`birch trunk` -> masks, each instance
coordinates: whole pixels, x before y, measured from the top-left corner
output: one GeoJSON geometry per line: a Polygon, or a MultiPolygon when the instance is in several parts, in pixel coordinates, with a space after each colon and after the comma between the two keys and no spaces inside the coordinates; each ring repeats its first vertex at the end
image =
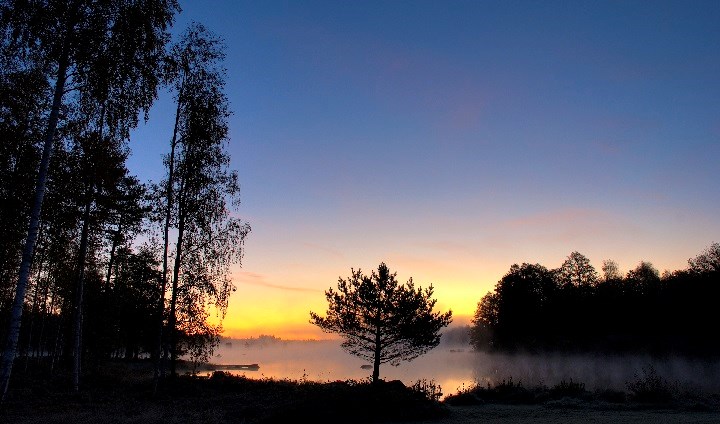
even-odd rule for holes
{"type": "MultiPolygon", "coordinates": [[[[178,341],[176,324],[177,322],[177,303],[179,271],[181,266],[181,262],[183,245],[183,239],[185,227],[185,214],[183,210],[183,203],[181,198],[178,209],[179,220],[178,225],[178,233],[173,271],[172,286],[170,309],[169,327],[170,335],[170,351],[171,357],[170,368],[171,376],[176,376],[177,348],[178,341]]],[[[181,179],[180,192],[183,193],[183,183],[181,179]]]]}
{"type": "Polygon", "coordinates": [[[45,193],[51,156],[53,151],[55,135],[67,77],[68,57],[66,51],[59,62],[52,106],[47,127],[45,132],[42,158],[40,164],[31,214],[28,233],[23,252],[14,301],[12,307],[8,335],[1,363],[0,378],[0,390],[2,391],[0,400],[4,400],[7,392],[13,364],[17,351],[21,323],[22,311],[34,250],[37,242],[41,211],[45,193]]]}
{"type": "Polygon", "coordinates": [[[154,375],[154,385],[153,392],[155,393],[157,389],[157,384],[162,371],[164,374],[164,367],[161,367],[161,359],[163,348],[163,320],[165,304],[165,296],[167,288],[167,284],[169,245],[169,232],[173,203],[173,193],[175,152],[179,127],[181,105],[184,83],[179,93],[172,139],[171,142],[171,150],[168,162],[168,180],[166,188],[167,201],[164,228],[164,239],[163,260],[162,279],[159,303],[158,306],[158,335],[157,354],[154,375]]]}

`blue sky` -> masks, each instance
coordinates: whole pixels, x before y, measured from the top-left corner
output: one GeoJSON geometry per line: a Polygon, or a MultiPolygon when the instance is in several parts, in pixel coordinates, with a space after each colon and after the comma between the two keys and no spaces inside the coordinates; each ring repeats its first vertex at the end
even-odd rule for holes
{"type": "MultiPolygon", "coordinates": [[[[300,336],[316,334],[307,322],[309,310],[324,311],[324,291],[354,267],[370,271],[384,260],[402,281],[412,276],[417,284],[434,284],[439,307],[467,316],[513,263],[532,262],[556,268],[574,249],[586,255],[599,270],[604,259],[615,259],[625,272],[647,259],[662,271],[684,268],[688,259],[720,239],[720,193],[718,187],[720,147],[720,2],[472,1],[292,1],[186,1],[175,27],[178,33],[191,21],[199,21],[226,40],[227,93],[232,107],[230,150],[242,184],[242,213],[252,225],[243,266],[233,272],[238,291],[234,296],[225,326],[233,335],[261,332],[300,336]]],[[[150,123],[134,132],[130,168],[144,180],[160,178],[172,126],[172,99],[163,94],[150,115],[150,123]]]]}

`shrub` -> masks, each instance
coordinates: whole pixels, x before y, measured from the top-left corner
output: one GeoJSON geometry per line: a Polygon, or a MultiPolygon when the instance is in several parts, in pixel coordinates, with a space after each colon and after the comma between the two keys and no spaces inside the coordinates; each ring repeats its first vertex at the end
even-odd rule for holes
{"type": "Polygon", "coordinates": [[[456,395],[450,396],[445,401],[452,405],[465,405],[482,403],[486,402],[499,403],[522,404],[528,404],[537,403],[540,389],[533,390],[529,390],[524,387],[521,382],[516,382],[511,378],[505,379],[493,386],[488,382],[486,388],[478,384],[471,388],[460,392],[456,395]]]}
{"type": "Polygon", "coordinates": [[[674,393],[677,392],[677,386],[671,384],[660,376],[659,376],[653,366],[647,368],[643,368],[643,375],[639,376],[636,374],[634,379],[626,384],[632,400],[642,403],[661,404],[666,404],[670,402],[675,398],[674,393]]]}
{"type": "Polygon", "coordinates": [[[428,399],[432,401],[439,401],[443,395],[441,386],[438,384],[436,384],[434,380],[427,380],[423,379],[418,381],[410,387],[410,389],[428,399]]]}
{"type": "Polygon", "coordinates": [[[549,391],[550,397],[554,399],[559,399],[567,397],[574,398],[581,398],[586,397],[587,393],[584,383],[575,382],[571,379],[568,381],[562,380],[561,382],[552,387],[549,391]]]}

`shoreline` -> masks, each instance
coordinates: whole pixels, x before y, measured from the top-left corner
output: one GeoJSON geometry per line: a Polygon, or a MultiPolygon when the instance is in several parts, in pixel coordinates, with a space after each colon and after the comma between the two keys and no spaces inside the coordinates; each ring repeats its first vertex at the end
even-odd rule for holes
{"type": "Polygon", "coordinates": [[[632,393],[586,391],[582,383],[569,382],[553,387],[525,387],[510,380],[492,387],[477,387],[453,394],[439,402],[432,381],[424,385],[407,386],[398,381],[384,381],[378,386],[355,380],[328,382],[245,378],[218,371],[209,378],[184,376],[162,382],[158,392],[153,395],[151,378],[140,372],[144,368],[142,363],[129,364],[115,363],[102,368],[102,373],[86,375],[80,393],[70,391],[68,375],[57,374],[50,378],[40,375],[17,375],[8,400],[0,409],[0,421],[20,424],[82,422],[106,422],[122,424],[145,422],[195,423],[265,423],[303,421],[316,423],[345,422],[402,422],[414,424],[529,423],[533,424],[575,422],[639,423],[656,421],[666,423],[720,423],[720,394],[677,391],[646,375],[632,393]]]}

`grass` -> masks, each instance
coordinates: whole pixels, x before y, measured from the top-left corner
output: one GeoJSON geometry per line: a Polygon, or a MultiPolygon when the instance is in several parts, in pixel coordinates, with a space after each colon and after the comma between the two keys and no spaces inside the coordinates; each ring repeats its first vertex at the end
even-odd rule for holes
{"type": "Polygon", "coordinates": [[[130,363],[118,361],[90,370],[83,378],[80,393],[69,390],[69,375],[56,373],[51,376],[20,372],[14,376],[8,400],[0,407],[0,422],[25,423],[197,423],[284,423],[288,422],[351,423],[426,421],[449,416],[449,406],[495,404],[518,405],[542,405],[553,408],[597,408],[610,409],[669,408],[697,411],[720,411],[720,396],[695,392],[663,379],[650,367],[626,383],[626,391],[612,390],[588,391],[583,383],[570,379],[551,386],[539,385],[527,386],[521,381],[506,378],[494,384],[476,384],[442,400],[442,388],[433,381],[421,380],[408,387],[396,380],[373,385],[367,380],[350,380],[321,383],[307,380],[250,379],[218,371],[208,378],[185,375],[162,383],[154,394],[149,363],[130,363]]]}
{"type": "Polygon", "coordinates": [[[653,408],[708,411],[720,411],[720,394],[701,393],[695,390],[683,389],[679,384],[670,382],[659,376],[653,368],[648,368],[626,383],[627,391],[622,391],[609,389],[588,391],[583,383],[571,380],[564,380],[553,386],[537,385],[527,388],[520,381],[514,382],[512,378],[504,379],[494,384],[477,384],[448,397],[443,401],[447,404],[457,406],[489,404],[519,404],[532,405],[541,404],[553,407],[591,407],[635,409],[640,408],[653,408]]]}
{"type": "Polygon", "coordinates": [[[306,380],[251,379],[216,371],[210,378],[185,375],[163,382],[154,395],[150,374],[134,365],[128,371],[127,364],[118,363],[103,367],[103,371],[84,376],[79,394],[69,391],[68,375],[58,374],[51,378],[37,375],[15,375],[9,397],[0,410],[0,422],[27,423],[89,423],[93,422],[114,423],[273,423],[300,422],[329,423],[343,422],[352,423],[420,421],[440,418],[448,414],[447,407],[437,400],[441,397],[440,387],[431,382],[421,381],[408,388],[398,380],[373,384],[366,380],[361,381],[351,380],[320,383],[306,380]]]}

